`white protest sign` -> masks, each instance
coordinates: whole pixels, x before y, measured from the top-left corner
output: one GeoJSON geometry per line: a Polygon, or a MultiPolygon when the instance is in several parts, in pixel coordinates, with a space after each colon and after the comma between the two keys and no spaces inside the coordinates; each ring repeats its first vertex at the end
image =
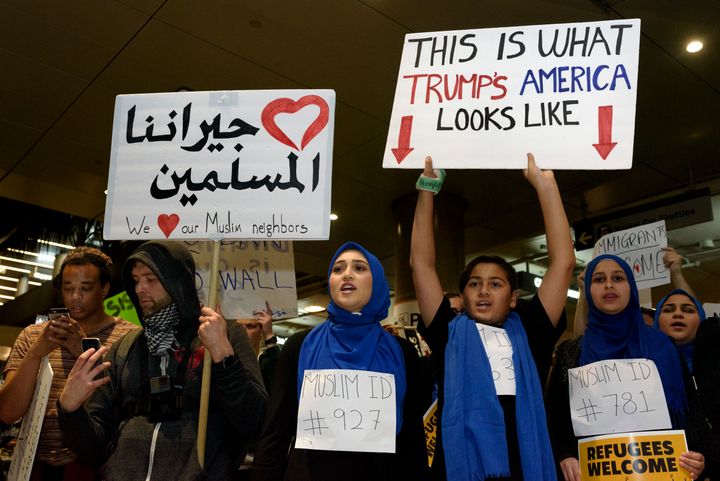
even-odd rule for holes
{"type": "Polygon", "coordinates": [[[14,449],[7,478],[8,481],[29,481],[43,423],[53,378],[53,371],[46,355],[41,362],[32,401],[23,419],[16,445],[14,449]]]}
{"type": "Polygon", "coordinates": [[[640,28],[640,19],[407,34],[405,39],[382,167],[422,169],[426,155],[432,155],[435,166],[446,168],[523,168],[527,167],[526,152],[533,152],[542,168],[567,169],[628,169],[632,167],[640,28]]]}
{"type": "Polygon", "coordinates": [[[720,304],[716,303],[704,303],[703,308],[705,312],[707,317],[711,317],[715,316],[720,317],[720,304]]]}
{"type": "Polygon", "coordinates": [[[667,232],[664,220],[644,225],[629,229],[610,233],[600,238],[595,244],[593,257],[602,254],[613,254],[625,260],[632,270],[638,289],[645,289],[670,283],[669,271],[665,268],[663,260],[663,248],[667,247],[667,232]]]}
{"type": "Polygon", "coordinates": [[[602,360],[580,367],[568,370],[568,376],[571,417],[575,436],[587,436],[603,434],[662,429],[669,429],[671,424],[661,380],[655,364],[652,360],[644,359],[602,360]]]}
{"type": "MultiPolygon", "coordinates": [[[[297,316],[297,298],[292,243],[287,241],[222,241],[220,251],[218,293],[217,301],[221,306],[224,316],[229,319],[246,319],[253,318],[253,311],[266,309],[265,303],[268,302],[272,310],[272,316],[274,320],[297,316]]],[[[207,241],[185,241],[186,245],[193,255],[196,265],[195,279],[201,303],[207,304],[212,250],[212,243],[207,241]]]]}
{"type": "Polygon", "coordinates": [[[107,239],[328,239],[329,231],[335,92],[330,90],[261,90],[257,91],[195,92],[124,95],[116,97],[106,210],[103,236],[107,239]]]}
{"type": "Polygon", "coordinates": [[[515,374],[513,361],[512,357],[513,351],[512,345],[504,329],[478,323],[476,326],[485,349],[490,365],[497,395],[515,395],[516,391],[515,374]]]}
{"type": "Polygon", "coordinates": [[[329,370],[306,370],[304,374],[298,410],[295,448],[341,451],[395,453],[396,422],[396,403],[395,382],[393,374],[368,371],[327,369],[329,370]]]}

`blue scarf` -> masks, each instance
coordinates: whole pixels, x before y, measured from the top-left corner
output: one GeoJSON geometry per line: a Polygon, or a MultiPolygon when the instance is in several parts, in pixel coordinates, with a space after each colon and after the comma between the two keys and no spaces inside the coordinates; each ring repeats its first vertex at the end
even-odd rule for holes
{"type": "Polygon", "coordinates": [[[685,396],[683,376],[678,353],[667,336],[645,324],[641,313],[637,288],[632,271],[626,262],[617,256],[605,254],[596,257],[587,266],[585,277],[585,290],[589,308],[587,329],[581,343],[581,351],[579,359],[580,366],[603,360],[618,359],[646,358],[654,361],[658,369],[674,429],[681,428],[685,425],[687,405],[685,396]],[[630,287],[630,299],[625,309],[618,314],[607,314],[597,309],[590,294],[591,290],[593,273],[599,262],[605,260],[613,260],[623,269],[630,287]]]}
{"type": "Polygon", "coordinates": [[[299,397],[305,370],[320,369],[340,369],[373,371],[393,374],[395,379],[396,407],[397,418],[396,431],[399,432],[402,425],[402,409],[406,387],[406,381],[404,359],[400,345],[393,337],[381,327],[380,322],[387,317],[390,304],[389,289],[382,266],[378,259],[359,244],[349,242],[342,245],[332,258],[328,272],[329,278],[338,255],[347,250],[356,250],[362,253],[368,261],[372,276],[372,297],[359,313],[351,313],[339,307],[332,300],[327,309],[329,315],[328,320],[312,330],[302,343],[298,365],[298,399],[299,397]]]}
{"type": "MultiPolygon", "coordinates": [[[[674,289],[657,303],[654,318],[653,328],[660,330],[659,319],[663,307],[670,296],[677,294],[681,294],[687,297],[695,306],[698,312],[699,319],[701,324],[706,318],[706,314],[703,307],[698,300],[683,289],[674,289]]],[[[684,345],[676,345],[677,350],[679,351],[685,362],[690,372],[693,373],[693,366],[694,340],[684,345]]]]}
{"type": "MultiPolygon", "coordinates": [[[[496,477],[510,476],[510,471],[503,411],[496,392],[488,358],[474,321],[462,312],[449,325],[449,334],[445,358],[445,402],[442,414],[442,431],[447,477],[449,481],[483,480],[496,477]]],[[[556,471],[548,433],[541,386],[535,363],[529,348],[527,337],[518,313],[511,312],[505,320],[504,327],[513,347],[513,360],[516,382],[516,414],[519,447],[523,476],[526,481],[556,480],[556,471]]]]}

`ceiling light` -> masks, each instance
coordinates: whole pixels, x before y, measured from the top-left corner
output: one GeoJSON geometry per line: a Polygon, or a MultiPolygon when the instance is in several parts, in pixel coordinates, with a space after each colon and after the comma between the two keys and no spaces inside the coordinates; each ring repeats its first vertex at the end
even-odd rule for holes
{"type": "Polygon", "coordinates": [[[15,298],[15,297],[2,294],[0,294],[0,298],[5,299],[14,300],[15,298]]]}
{"type": "Polygon", "coordinates": [[[331,221],[334,221],[338,219],[338,218],[337,214],[333,213],[331,213],[329,217],[331,221]]]}
{"type": "Polygon", "coordinates": [[[694,53],[698,52],[703,48],[703,44],[702,42],[697,40],[693,40],[687,44],[686,49],[689,53],[694,53]]]}
{"type": "Polygon", "coordinates": [[[49,269],[53,269],[53,265],[45,264],[14,258],[4,256],[0,256],[0,260],[11,262],[28,265],[44,268],[49,269]]]}
{"type": "Polygon", "coordinates": [[[37,279],[44,280],[52,280],[53,276],[52,275],[44,274],[37,272],[33,272],[33,277],[37,279]]]}
{"type": "Polygon", "coordinates": [[[75,248],[76,247],[65,244],[44,240],[39,239],[37,242],[43,244],[51,245],[52,246],[59,247],[71,250],[75,248]]]}
{"type": "Polygon", "coordinates": [[[305,306],[304,311],[307,313],[316,313],[324,311],[326,308],[321,306],[315,305],[311,305],[306,307],[305,306]]]}
{"type": "Polygon", "coordinates": [[[579,299],[579,291],[571,289],[568,289],[567,293],[567,297],[574,299],[579,299]]]}
{"type": "Polygon", "coordinates": [[[15,292],[17,291],[17,288],[15,288],[7,286],[0,286],[0,290],[5,290],[15,292]]]}
{"type": "Polygon", "coordinates": [[[19,278],[3,276],[0,276],[0,280],[3,280],[13,282],[19,282],[19,278]]]}

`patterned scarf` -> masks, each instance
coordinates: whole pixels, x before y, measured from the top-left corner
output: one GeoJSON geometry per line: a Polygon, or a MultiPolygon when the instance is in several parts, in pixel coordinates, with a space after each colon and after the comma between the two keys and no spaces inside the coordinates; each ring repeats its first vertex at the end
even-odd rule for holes
{"type": "Polygon", "coordinates": [[[177,348],[179,344],[176,338],[176,330],[180,319],[176,304],[172,303],[151,316],[144,319],[145,329],[144,333],[146,338],[149,352],[153,355],[158,356],[162,356],[169,349],[173,349],[177,348]]]}

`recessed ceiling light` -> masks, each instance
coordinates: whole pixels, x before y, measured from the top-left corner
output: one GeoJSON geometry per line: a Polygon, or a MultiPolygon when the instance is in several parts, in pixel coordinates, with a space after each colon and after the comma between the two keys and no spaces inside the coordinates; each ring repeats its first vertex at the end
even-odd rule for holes
{"type": "Polygon", "coordinates": [[[316,313],[324,311],[325,309],[324,307],[316,305],[311,305],[306,307],[305,307],[304,311],[307,313],[316,313]]]}
{"type": "Polygon", "coordinates": [[[333,213],[331,213],[330,216],[330,220],[333,221],[337,220],[338,218],[337,214],[333,213]]]}
{"type": "Polygon", "coordinates": [[[690,53],[695,53],[699,51],[703,48],[703,44],[701,41],[695,40],[690,42],[686,45],[686,50],[690,53]]]}

